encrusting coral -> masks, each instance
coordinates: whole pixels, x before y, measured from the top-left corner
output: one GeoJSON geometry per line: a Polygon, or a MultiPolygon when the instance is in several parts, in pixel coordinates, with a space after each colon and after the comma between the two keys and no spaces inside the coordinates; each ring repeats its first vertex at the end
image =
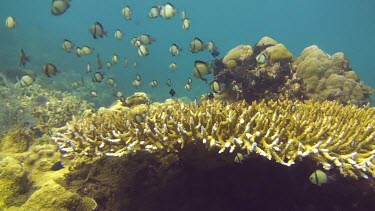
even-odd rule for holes
{"type": "Polygon", "coordinates": [[[303,102],[286,100],[262,102],[248,105],[244,102],[230,104],[220,101],[215,100],[198,103],[184,104],[180,102],[156,103],[149,105],[147,110],[143,110],[142,118],[138,119],[132,109],[127,107],[118,107],[111,109],[102,108],[95,112],[88,110],[79,118],[75,118],[65,126],[56,130],[52,139],[58,144],[61,151],[65,153],[65,157],[84,156],[91,157],[124,156],[141,151],[156,152],[161,150],[177,154],[182,153],[186,150],[199,148],[218,152],[225,158],[235,159],[236,154],[258,154],[281,164],[289,166],[302,159],[307,157],[317,162],[325,169],[337,169],[342,175],[355,178],[375,176],[375,170],[373,166],[375,154],[375,145],[373,141],[375,136],[374,121],[375,109],[367,107],[344,106],[336,102],[318,102],[311,100],[303,102]]]}
{"type": "MultiPolygon", "coordinates": [[[[62,181],[63,176],[68,170],[67,168],[59,169],[58,171],[53,169],[54,164],[60,162],[61,156],[57,146],[52,143],[48,135],[48,129],[52,127],[60,127],[74,116],[92,107],[92,105],[68,93],[64,93],[59,91],[51,91],[44,89],[39,84],[34,84],[28,87],[20,87],[11,83],[6,83],[6,87],[0,86],[1,91],[0,98],[1,103],[0,116],[0,133],[1,137],[0,146],[0,187],[1,191],[0,204],[0,210],[91,210],[95,209],[95,200],[86,196],[82,197],[73,191],[68,191],[55,181],[62,181]]],[[[8,81],[3,77],[4,82],[8,81]]]]}

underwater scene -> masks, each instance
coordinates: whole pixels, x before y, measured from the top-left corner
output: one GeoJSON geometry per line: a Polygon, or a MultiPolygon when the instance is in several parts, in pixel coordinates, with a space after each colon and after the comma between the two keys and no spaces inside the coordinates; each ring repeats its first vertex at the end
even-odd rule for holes
{"type": "Polygon", "coordinates": [[[375,210],[375,110],[374,105],[375,63],[372,59],[375,45],[375,1],[303,1],[291,0],[279,1],[263,0],[241,1],[159,1],[50,0],[40,1],[3,0],[0,13],[0,210],[27,211],[52,210],[105,211],[176,211],[321,210],[375,210]]]}

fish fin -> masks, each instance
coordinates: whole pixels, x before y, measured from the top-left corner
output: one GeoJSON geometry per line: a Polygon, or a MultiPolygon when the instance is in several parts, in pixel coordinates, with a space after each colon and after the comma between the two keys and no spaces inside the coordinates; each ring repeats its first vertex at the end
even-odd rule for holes
{"type": "Polygon", "coordinates": [[[198,74],[200,79],[207,82],[207,79],[202,76],[201,72],[197,69],[196,70],[198,74]]]}
{"type": "MultiPolygon", "coordinates": [[[[96,28],[95,25],[92,33],[94,39],[97,39],[96,32],[96,28]]],[[[94,23],[97,24],[98,24],[98,22],[94,23]]]]}

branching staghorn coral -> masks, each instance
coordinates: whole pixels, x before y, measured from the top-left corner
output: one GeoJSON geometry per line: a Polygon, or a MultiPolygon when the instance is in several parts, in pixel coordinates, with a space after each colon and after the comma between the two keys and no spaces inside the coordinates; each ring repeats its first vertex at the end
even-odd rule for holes
{"type": "MultiPolygon", "coordinates": [[[[45,133],[52,127],[59,127],[65,124],[65,122],[71,120],[72,116],[82,112],[87,109],[93,107],[93,105],[68,93],[53,90],[51,91],[43,88],[37,84],[27,87],[21,87],[17,84],[7,83],[6,86],[0,86],[0,136],[4,135],[10,128],[21,129],[26,129],[31,126],[35,129],[37,129],[45,133]]],[[[3,78],[4,82],[7,81],[6,77],[0,73],[0,78],[3,78]]]]}
{"type": "Polygon", "coordinates": [[[230,156],[234,158],[237,153],[246,154],[257,154],[284,165],[289,166],[304,158],[311,158],[328,170],[333,168],[339,170],[342,175],[355,178],[362,177],[366,178],[375,176],[374,162],[375,150],[374,140],[375,136],[374,122],[375,109],[370,107],[360,108],[353,106],[344,106],[336,102],[296,101],[285,100],[254,103],[248,105],[244,102],[230,104],[220,101],[203,101],[199,103],[184,104],[180,102],[154,103],[148,106],[144,105],[135,106],[131,108],[115,106],[116,109],[110,109],[102,108],[95,112],[88,110],[80,117],[75,118],[65,126],[56,130],[52,138],[64,153],[66,157],[83,156],[93,157],[100,156],[123,156],[140,151],[156,152],[162,150],[174,153],[184,151],[190,145],[200,146],[212,151],[216,151],[224,156],[230,156]]]}

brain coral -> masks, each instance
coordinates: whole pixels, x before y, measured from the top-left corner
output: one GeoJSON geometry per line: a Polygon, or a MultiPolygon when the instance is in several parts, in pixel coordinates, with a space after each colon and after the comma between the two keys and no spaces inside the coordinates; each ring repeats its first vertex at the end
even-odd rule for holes
{"type": "MultiPolygon", "coordinates": [[[[219,153],[225,158],[234,159],[236,154],[257,154],[284,165],[289,166],[302,159],[307,158],[314,160],[326,169],[336,168],[343,175],[356,178],[361,177],[375,176],[374,166],[375,148],[374,140],[375,134],[373,117],[375,113],[375,108],[358,108],[354,106],[344,106],[336,102],[327,101],[322,103],[310,100],[305,102],[284,100],[255,103],[248,105],[244,102],[231,104],[220,101],[203,101],[199,103],[184,104],[180,102],[156,103],[149,105],[148,110],[144,111],[142,123],[135,118],[131,108],[126,107],[115,109],[100,108],[96,113],[89,109],[80,117],[74,119],[65,126],[54,131],[53,139],[67,157],[86,156],[90,157],[123,156],[141,151],[153,153],[161,150],[172,153],[181,153],[185,151],[199,148],[219,153]]],[[[187,154],[192,154],[205,153],[205,150],[199,150],[187,154]]]]}
{"type": "Polygon", "coordinates": [[[349,60],[343,53],[339,52],[331,56],[326,53],[315,45],[313,45],[304,49],[300,56],[295,63],[297,66],[297,75],[302,78],[304,82],[308,97],[311,98],[321,100],[337,100],[341,103],[345,104],[364,105],[369,102],[369,96],[372,92],[371,88],[364,85],[356,74],[349,66],[349,60]]]}

